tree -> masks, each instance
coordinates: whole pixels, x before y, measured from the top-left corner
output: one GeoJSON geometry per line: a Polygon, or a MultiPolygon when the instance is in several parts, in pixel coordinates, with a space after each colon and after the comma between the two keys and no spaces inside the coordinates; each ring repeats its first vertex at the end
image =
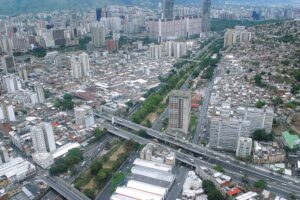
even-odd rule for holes
{"type": "Polygon", "coordinates": [[[253,137],[252,135],[253,140],[258,141],[272,141],[273,139],[273,135],[271,132],[270,134],[266,133],[264,129],[258,129],[253,132],[253,137]]]}
{"type": "Polygon", "coordinates": [[[258,100],[260,101],[257,101],[256,106],[257,108],[261,108],[265,106],[266,104],[266,102],[262,100],[258,100]]]}
{"type": "Polygon", "coordinates": [[[277,96],[278,97],[273,98],[272,101],[272,102],[274,106],[278,106],[283,104],[283,102],[282,98],[277,96]]]}
{"type": "Polygon", "coordinates": [[[83,193],[88,197],[92,199],[95,197],[95,192],[96,192],[95,188],[91,189],[92,188],[86,188],[88,189],[84,189],[83,193]]]}
{"type": "Polygon", "coordinates": [[[142,137],[146,137],[147,135],[147,134],[146,130],[145,130],[142,129],[138,131],[137,134],[142,137]]]}
{"type": "Polygon", "coordinates": [[[259,180],[253,183],[253,186],[258,189],[262,190],[266,189],[267,185],[266,181],[262,179],[259,180]]]}
{"type": "Polygon", "coordinates": [[[98,160],[94,160],[90,166],[90,173],[93,175],[97,175],[97,174],[102,168],[102,164],[101,160],[96,159],[98,160]]]}
{"type": "Polygon", "coordinates": [[[215,189],[211,190],[208,194],[208,200],[223,200],[224,198],[220,191],[216,190],[218,189],[215,189]]]}
{"type": "Polygon", "coordinates": [[[98,128],[97,127],[94,131],[94,135],[97,140],[101,139],[107,132],[107,131],[105,128],[103,131],[98,128]]]}
{"type": "Polygon", "coordinates": [[[103,183],[107,177],[107,174],[102,168],[98,173],[95,179],[98,185],[102,185],[103,183]]]}
{"type": "Polygon", "coordinates": [[[216,165],[216,167],[215,165],[213,169],[219,172],[224,173],[225,171],[223,167],[219,165],[216,165]]]}
{"type": "Polygon", "coordinates": [[[152,126],[152,124],[150,120],[146,120],[146,125],[145,123],[146,127],[151,128],[152,126]]]}
{"type": "Polygon", "coordinates": [[[131,108],[132,106],[133,108],[133,104],[134,105],[132,101],[130,101],[132,100],[128,101],[125,103],[127,107],[131,108]]]}
{"type": "Polygon", "coordinates": [[[293,192],[289,194],[289,199],[292,200],[296,200],[297,198],[295,193],[293,192]]]}
{"type": "Polygon", "coordinates": [[[260,74],[256,74],[254,79],[256,84],[256,85],[260,86],[262,82],[262,76],[260,74]]]}
{"type": "Polygon", "coordinates": [[[244,184],[248,184],[249,183],[249,179],[248,174],[244,174],[243,178],[242,176],[242,181],[244,184]]]}

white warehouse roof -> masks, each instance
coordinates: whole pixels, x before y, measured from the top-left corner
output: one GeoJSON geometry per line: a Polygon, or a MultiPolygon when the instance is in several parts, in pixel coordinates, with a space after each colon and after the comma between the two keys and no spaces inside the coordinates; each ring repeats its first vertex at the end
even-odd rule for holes
{"type": "Polygon", "coordinates": [[[133,174],[137,174],[143,176],[148,177],[159,180],[165,181],[171,183],[174,181],[175,177],[172,173],[166,172],[159,170],[157,170],[149,168],[137,166],[134,166],[131,170],[131,171],[133,174]]]}
{"type": "Polygon", "coordinates": [[[171,172],[172,171],[172,167],[173,166],[162,163],[157,163],[152,161],[144,160],[138,158],[136,159],[135,160],[133,164],[136,165],[149,168],[155,169],[167,172],[171,172]]]}
{"type": "Polygon", "coordinates": [[[165,196],[167,192],[167,190],[169,189],[154,185],[153,185],[146,183],[133,180],[129,180],[127,184],[127,187],[142,191],[158,195],[163,196],[165,196]]]}
{"type": "Polygon", "coordinates": [[[139,200],[163,200],[163,198],[162,196],[156,195],[149,193],[138,190],[136,190],[131,188],[125,187],[118,187],[115,193],[126,196],[126,197],[130,197],[139,200]]]}
{"type": "Polygon", "coordinates": [[[16,157],[18,158],[11,159],[9,162],[1,164],[0,167],[0,176],[5,176],[9,179],[10,179],[14,176],[16,176],[17,179],[21,179],[25,177],[27,173],[36,170],[36,168],[34,165],[20,157],[16,157]]]}
{"type": "Polygon", "coordinates": [[[68,151],[74,148],[80,148],[80,144],[76,142],[74,143],[69,143],[56,149],[52,154],[53,154],[53,157],[54,159],[64,155],[68,153],[68,151]]]}
{"type": "Polygon", "coordinates": [[[117,194],[113,194],[110,199],[111,200],[137,200],[135,198],[127,197],[123,195],[117,194]]]}

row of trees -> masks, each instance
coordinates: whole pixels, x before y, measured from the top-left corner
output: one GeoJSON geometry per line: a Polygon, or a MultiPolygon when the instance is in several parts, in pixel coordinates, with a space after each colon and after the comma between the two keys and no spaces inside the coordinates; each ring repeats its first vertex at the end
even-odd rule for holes
{"type": "Polygon", "coordinates": [[[49,170],[49,174],[54,176],[59,175],[63,173],[65,173],[69,170],[75,169],[74,168],[74,166],[79,163],[83,160],[83,155],[82,151],[78,148],[74,148],[70,150],[69,151],[65,158],[61,158],[55,161],[55,163],[49,170]]]}
{"type": "Polygon", "coordinates": [[[221,192],[217,189],[216,188],[212,181],[206,180],[204,180],[203,183],[203,188],[204,192],[208,195],[208,200],[224,200],[224,198],[221,192]]]}

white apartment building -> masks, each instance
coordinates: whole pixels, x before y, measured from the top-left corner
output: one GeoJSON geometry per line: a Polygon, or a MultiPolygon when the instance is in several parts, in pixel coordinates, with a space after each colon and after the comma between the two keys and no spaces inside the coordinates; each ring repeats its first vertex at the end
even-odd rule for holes
{"type": "Polygon", "coordinates": [[[239,118],[250,121],[250,133],[252,134],[255,130],[260,129],[265,129],[266,133],[271,133],[272,129],[273,122],[274,116],[274,112],[273,108],[269,107],[260,109],[258,108],[254,108],[238,107],[236,111],[239,118]]]}
{"type": "Polygon", "coordinates": [[[236,151],[236,155],[237,157],[241,157],[243,158],[247,157],[251,155],[252,147],[252,138],[242,137],[241,136],[238,140],[238,143],[236,151]]]}
{"type": "Polygon", "coordinates": [[[150,57],[156,59],[160,59],[162,56],[162,46],[160,45],[151,45],[150,48],[150,57]]]}
{"type": "Polygon", "coordinates": [[[250,121],[238,119],[230,117],[212,116],[209,119],[209,134],[210,132],[209,145],[210,147],[216,149],[221,149],[229,151],[236,151],[237,145],[238,145],[238,141],[240,137],[249,137],[250,133],[250,121]]]}
{"type": "Polygon", "coordinates": [[[32,126],[31,129],[31,134],[33,146],[35,150],[36,153],[39,153],[52,152],[56,149],[55,140],[52,125],[49,123],[44,122],[42,123],[41,123],[36,126],[32,126]]]}

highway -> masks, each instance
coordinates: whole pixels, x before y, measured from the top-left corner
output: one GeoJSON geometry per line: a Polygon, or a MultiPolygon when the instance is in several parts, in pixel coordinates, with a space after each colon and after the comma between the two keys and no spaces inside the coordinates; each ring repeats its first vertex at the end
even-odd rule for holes
{"type": "MultiPolygon", "coordinates": [[[[268,182],[276,183],[276,185],[281,187],[280,192],[284,193],[287,191],[293,190],[300,198],[300,184],[294,182],[293,185],[286,185],[294,180],[283,176],[272,174],[270,174],[270,171],[259,168],[255,168],[251,166],[231,160],[228,157],[210,149],[181,140],[154,130],[117,117],[113,117],[115,118],[115,123],[134,130],[146,130],[147,134],[152,137],[165,142],[175,145],[179,148],[187,152],[183,155],[187,157],[190,156],[194,159],[198,159],[198,156],[202,156],[204,160],[206,160],[210,163],[217,165],[221,165],[229,171],[238,172],[243,174],[247,174],[252,177],[259,179],[263,179],[268,180],[268,182]]],[[[151,142],[143,137],[143,141],[139,136],[132,134],[128,134],[128,131],[124,136],[124,132],[118,128],[117,129],[113,128],[115,129],[112,133],[117,135],[120,137],[125,136],[122,138],[128,137],[124,139],[132,139],[139,142],[144,143],[151,142]]],[[[103,114],[97,115],[108,120],[111,120],[112,115],[103,114]]],[[[107,130],[111,131],[111,128],[107,130]]]]}
{"type": "Polygon", "coordinates": [[[73,187],[69,185],[70,184],[58,178],[51,177],[47,176],[44,177],[41,178],[49,185],[47,186],[49,186],[60,194],[65,198],[68,200],[91,200],[88,198],[79,191],[73,187]]]}

